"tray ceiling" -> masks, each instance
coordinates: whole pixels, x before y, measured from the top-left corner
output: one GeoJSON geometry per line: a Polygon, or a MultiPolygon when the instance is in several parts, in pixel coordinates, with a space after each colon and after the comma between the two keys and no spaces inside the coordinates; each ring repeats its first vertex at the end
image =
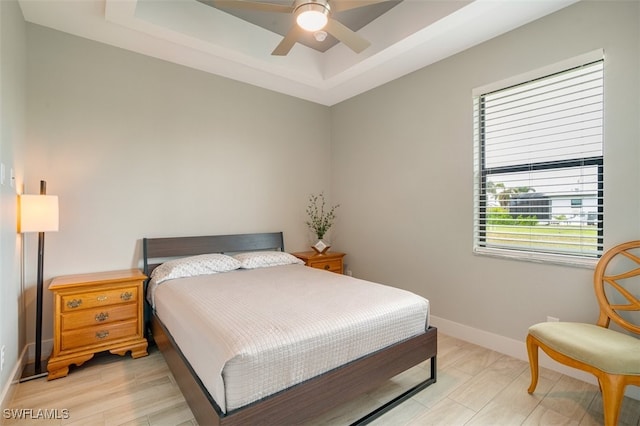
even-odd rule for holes
{"type": "MultiPolygon", "coordinates": [[[[223,10],[196,0],[19,0],[25,19],[30,22],[82,37],[201,70],[325,105],[332,105],[459,52],[572,4],[578,0],[481,0],[469,1],[447,0],[395,0],[344,12],[345,24],[370,41],[372,45],[359,55],[329,37],[326,41],[332,46],[312,48],[298,42],[287,56],[279,57],[270,54],[288,28],[287,20],[293,17],[285,14],[242,12],[223,10]]],[[[276,4],[287,0],[270,0],[276,4]]]]}

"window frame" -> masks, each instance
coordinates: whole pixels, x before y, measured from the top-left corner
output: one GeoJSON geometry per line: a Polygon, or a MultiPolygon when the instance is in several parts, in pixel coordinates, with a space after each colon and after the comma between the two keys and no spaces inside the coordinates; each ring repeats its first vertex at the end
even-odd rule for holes
{"type": "Polygon", "coordinates": [[[473,90],[474,114],[474,187],[473,250],[474,254],[493,256],[529,261],[560,264],[581,267],[593,267],[602,255],[604,244],[604,147],[601,155],[576,159],[522,163],[486,168],[486,146],[484,120],[485,109],[484,96],[499,91],[551,76],[593,63],[602,61],[604,67],[604,53],[602,49],[598,50],[527,73],[485,86],[473,90]],[[512,173],[583,167],[597,167],[597,215],[596,255],[567,254],[514,248],[494,247],[487,244],[488,210],[489,206],[487,189],[488,176],[495,176],[501,173],[512,173]]]}

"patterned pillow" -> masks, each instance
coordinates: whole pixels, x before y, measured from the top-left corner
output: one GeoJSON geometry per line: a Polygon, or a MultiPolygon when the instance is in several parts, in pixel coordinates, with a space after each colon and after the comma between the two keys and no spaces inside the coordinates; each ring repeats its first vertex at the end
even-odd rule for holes
{"type": "Polygon", "coordinates": [[[234,258],[241,262],[241,268],[245,269],[249,269],[292,264],[304,264],[304,262],[296,257],[286,252],[270,251],[259,251],[257,252],[253,252],[241,253],[234,256],[234,258]]]}
{"type": "Polygon", "coordinates": [[[153,281],[157,284],[170,279],[180,278],[231,271],[240,268],[241,262],[230,256],[221,254],[214,253],[189,257],[168,261],[160,265],[152,272],[151,277],[153,281]]]}

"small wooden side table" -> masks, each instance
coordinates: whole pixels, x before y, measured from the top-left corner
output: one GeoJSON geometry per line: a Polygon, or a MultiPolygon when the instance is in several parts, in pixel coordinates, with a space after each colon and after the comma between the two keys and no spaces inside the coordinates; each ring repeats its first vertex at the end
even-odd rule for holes
{"type": "Polygon", "coordinates": [[[314,251],[309,251],[305,252],[291,253],[296,257],[304,261],[306,266],[329,271],[341,274],[343,273],[343,259],[346,253],[336,252],[327,252],[323,254],[319,254],[314,251]]]}
{"type": "Polygon", "coordinates": [[[130,350],[133,359],[147,355],[147,342],[143,333],[143,284],[147,277],[137,269],[63,276],[54,278],[49,286],[54,295],[53,351],[48,363],[48,380],[66,376],[72,363],[79,366],[93,357],[95,353],[106,351],[123,356],[130,350]]]}

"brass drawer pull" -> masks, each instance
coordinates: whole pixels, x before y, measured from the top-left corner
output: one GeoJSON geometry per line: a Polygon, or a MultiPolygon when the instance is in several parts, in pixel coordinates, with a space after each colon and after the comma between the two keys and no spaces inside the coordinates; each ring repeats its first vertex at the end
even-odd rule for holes
{"type": "Polygon", "coordinates": [[[102,322],[108,319],[110,314],[102,312],[100,314],[96,314],[95,316],[95,320],[98,322],[102,322]]]}
{"type": "Polygon", "coordinates": [[[67,307],[70,308],[78,308],[82,303],[82,299],[72,299],[74,300],[67,301],[67,307]]]}
{"type": "Polygon", "coordinates": [[[108,300],[108,296],[104,295],[100,295],[102,296],[97,296],[97,300],[100,302],[102,302],[108,300]]]}
{"type": "Polygon", "coordinates": [[[120,298],[125,301],[127,301],[131,299],[133,295],[133,293],[131,292],[125,292],[121,294],[120,298]]]}
{"type": "Polygon", "coordinates": [[[99,331],[101,332],[96,332],[96,338],[101,339],[103,339],[109,336],[109,331],[99,331]]]}
{"type": "Polygon", "coordinates": [[[330,264],[329,266],[328,264],[324,266],[325,271],[326,270],[329,270],[330,268],[330,264]]]}

